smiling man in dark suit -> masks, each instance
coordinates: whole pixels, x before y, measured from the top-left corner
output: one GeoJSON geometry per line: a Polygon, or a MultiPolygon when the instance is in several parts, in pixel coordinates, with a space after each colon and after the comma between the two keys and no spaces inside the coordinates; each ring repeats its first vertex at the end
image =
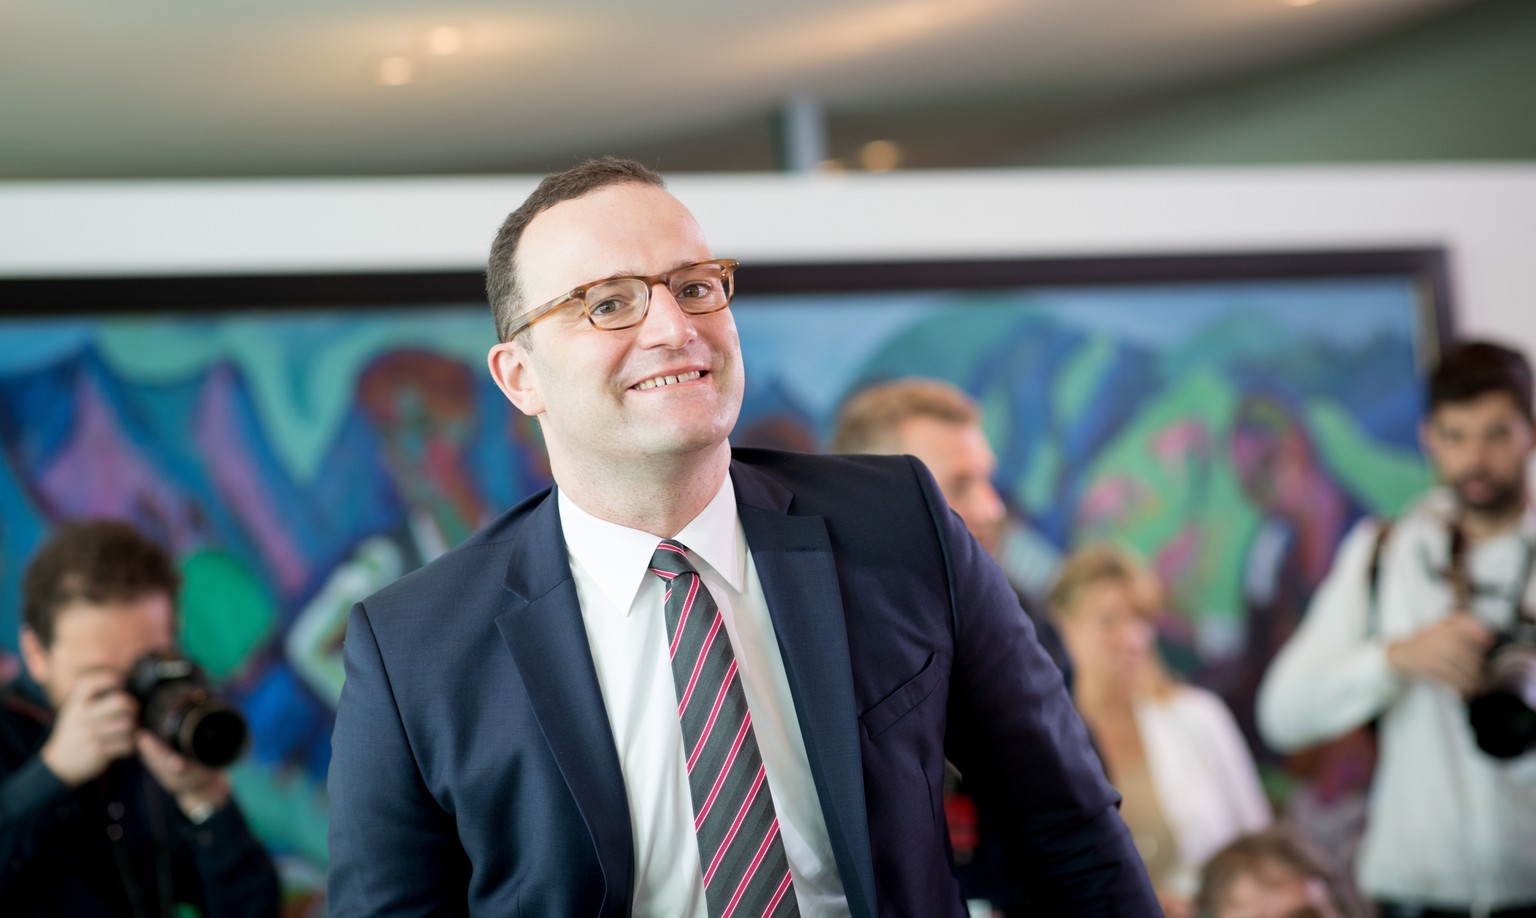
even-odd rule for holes
{"type": "Polygon", "coordinates": [[[519,504],[446,556],[356,606],[348,626],[345,684],[333,739],[330,901],[333,915],[964,915],[948,852],[941,798],[946,754],[1006,824],[1011,861],[1052,915],[1154,915],[1158,909],[1085,732],[1002,573],[968,534],[922,466],[909,458],[815,457],[729,447],[743,392],[743,366],[730,306],[735,262],[715,258],[690,212],[639,164],[604,159],[548,178],[504,224],[492,249],[487,284],[500,339],[489,353],[490,372],[513,405],[540,421],[557,487],[519,504]]]}

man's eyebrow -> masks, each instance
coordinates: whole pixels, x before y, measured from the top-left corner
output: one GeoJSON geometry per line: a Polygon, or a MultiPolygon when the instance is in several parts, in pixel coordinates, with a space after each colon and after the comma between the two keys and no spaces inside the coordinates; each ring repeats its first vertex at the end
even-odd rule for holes
{"type": "MultiPolygon", "coordinates": [[[[622,278],[654,276],[635,269],[618,271],[589,283],[595,284],[622,278]]],[[[673,265],[662,272],[657,273],[667,274],[687,266],[700,263],[698,259],[684,258],[676,261],[673,265]]]]}

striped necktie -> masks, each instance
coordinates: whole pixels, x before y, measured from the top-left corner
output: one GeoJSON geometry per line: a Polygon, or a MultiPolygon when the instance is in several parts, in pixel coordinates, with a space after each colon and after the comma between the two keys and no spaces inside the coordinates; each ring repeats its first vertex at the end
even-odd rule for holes
{"type": "Polygon", "coordinates": [[[799,914],[778,823],[731,644],[718,607],[687,558],[687,548],[673,540],[663,540],[653,556],[649,571],[666,581],[664,608],[669,637],[671,665],[677,697],[708,910],[711,918],[734,916],[795,916],[799,914]]]}

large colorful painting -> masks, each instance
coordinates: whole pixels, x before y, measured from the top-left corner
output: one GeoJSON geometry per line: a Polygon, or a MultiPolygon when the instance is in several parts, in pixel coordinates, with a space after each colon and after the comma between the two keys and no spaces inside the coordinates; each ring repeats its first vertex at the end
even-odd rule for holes
{"type": "MultiPolygon", "coordinates": [[[[1246,724],[1260,669],[1298,620],[1348,526],[1363,513],[1392,513],[1428,481],[1416,441],[1422,371],[1445,327],[1444,305],[1429,294],[1423,253],[1368,270],[1250,272],[1253,276],[1098,282],[1089,262],[1074,283],[1034,284],[930,272],[901,290],[846,281],[793,293],[793,269],[760,272],[765,294],[745,268],[735,309],[749,381],[737,442],[814,451],[826,440],[840,402],[863,385],[905,375],[948,379],[978,397],[999,459],[998,482],[1013,512],[1003,562],[1025,591],[1042,592],[1059,557],[1084,540],[1116,539],[1144,553],[1171,587],[1163,647],[1175,669],[1224,693],[1246,724]]],[[[483,305],[389,300],[371,309],[322,303],[303,309],[131,313],[42,318],[17,312],[0,320],[0,669],[15,675],[19,572],[52,523],[97,514],[131,520],[173,548],[185,567],[184,644],[250,716],[256,742],[234,777],[253,824],[279,855],[297,907],[323,885],[326,771],[345,617],[351,603],[449,548],[502,509],[550,483],[535,424],[508,406],[483,369],[493,330],[483,305]]]]}

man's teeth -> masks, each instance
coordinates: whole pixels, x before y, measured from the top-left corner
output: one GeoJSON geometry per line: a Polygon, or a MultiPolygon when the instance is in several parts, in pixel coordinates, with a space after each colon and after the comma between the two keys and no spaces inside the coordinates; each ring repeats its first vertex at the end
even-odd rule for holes
{"type": "Polygon", "coordinates": [[[695,380],[701,377],[701,371],[693,371],[678,375],[663,375],[646,380],[635,387],[638,390],[645,390],[657,387],[695,380]]]}

